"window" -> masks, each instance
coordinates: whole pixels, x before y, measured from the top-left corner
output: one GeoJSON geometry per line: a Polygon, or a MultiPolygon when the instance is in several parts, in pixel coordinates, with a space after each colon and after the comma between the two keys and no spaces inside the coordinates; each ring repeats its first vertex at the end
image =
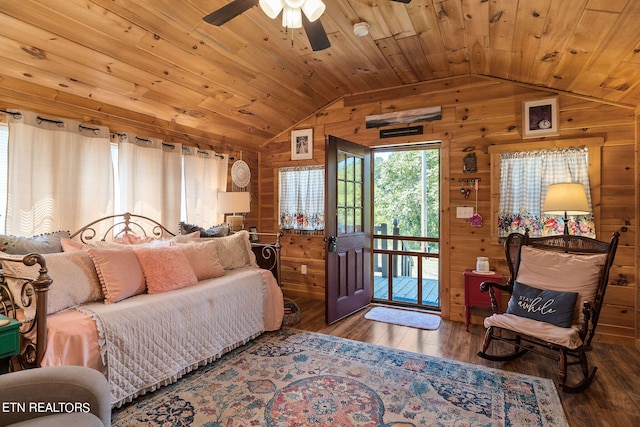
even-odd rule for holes
{"type": "Polygon", "coordinates": [[[279,175],[279,193],[280,197],[279,216],[280,229],[284,230],[307,231],[317,231],[324,230],[324,204],[325,200],[324,191],[324,166],[319,166],[281,168],[279,175]]]}
{"type": "MultiPolygon", "coordinates": [[[[524,233],[527,228],[531,236],[536,237],[547,235],[563,234],[564,216],[543,214],[543,206],[548,186],[555,183],[570,182],[579,183],[584,186],[588,201],[591,208],[588,169],[588,150],[584,148],[570,148],[558,150],[542,150],[504,153],[500,154],[500,206],[498,218],[499,237],[504,237],[513,232],[524,233]]],[[[569,229],[571,234],[595,237],[593,215],[569,217],[569,229]]]]}
{"type": "Polygon", "coordinates": [[[491,200],[493,217],[492,224],[494,244],[512,232],[523,232],[528,229],[531,236],[563,234],[564,216],[546,215],[542,212],[547,189],[550,184],[565,182],[574,182],[583,184],[592,214],[583,216],[570,216],[568,221],[570,233],[596,238],[600,196],[599,189],[591,188],[590,182],[599,182],[602,138],[595,137],[581,139],[548,141],[490,146],[489,151],[491,158],[491,184],[494,195],[491,200]]]}
{"type": "MultiPolygon", "coordinates": [[[[143,171],[144,176],[152,176],[151,169],[156,166],[165,167],[167,160],[147,162],[147,167],[141,164],[142,155],[127,155],[114,139],[123,135],[111,133],[112,141],[109,145],[109,129],[82,128],[71,121],[60,121],[68,131],[52,120],[41,120],[46,123],[42,125],[34,113],[26,112],[21,115],[26,118],[16,124],[15,137],[19,140],[36,140],[28,131],[36,130],[50,136],[48,151],[42,149],[39,155],[46,160],[52,157],[60,161],[75,165],[73,169],[52,167],[45,171],[38,169],[38,179],[51,181],[57,185],[41,186],[45,189],[38,193],[22,191],[22,187],[29,188],[28,183],[20,179],[12,180],[19,185],[25,184],[12,190],[8,186],[12,181],[9,174],[9,124],[0,123],[0,234],[32,235],[58,230],[74,230],[90,220],[126,210],[152,218],[166,224],[177,224],[181,220],[206,225],[218,224],[223,218],[215,210],[217,188],[212,189],[206,173],[195,176],[193,172],[199,166],[182,160],[189,147],[183,147],[182,153],[175,150],[177,144],[157,143],[149,139],[139,139],[162,147],[162,152],[174,150],[171,163],[173,175],[160,184],[161,188],[153,194],[149,191],[150,184],[139,185],[144,180],[123,178],[123,171],[143,171]],[[81,148],[100,148],[99,152],[76,149],[59,149],[62,140],[67,143],[72,138],[61,138],[69,134],[76,136],[76,128],[78,134],[90,133],[92,137],[100,137],[100,144],[80,144],[81,148]],[[17,203],[15,193],[11,197],[15,211],[20,212],[19,218],[7,214],[9,191],[14,191],[23,196],[24,209],[17,203]],[[45,209],[39,208],[39,200],[52,200],[45,209]],[[122,169],[123,157],[130,159],[128,168],[122,169]],[[63,197],[67,195],[76,198],[67,203],[63,197]],[[45,127],[50,121],[56,127],[52,130],[45,127]],[[200,191],[198,200],[193,195],[195,191],[200,191]],[[91,197],[83,196],[85,190],[90,192],[91,197]],[[163,217],[167,211],[172,215],[168,218],[163,217]],[[192,192],[181,191],[185,187],[192,192]],[[123,199],[123,195],[129,195],[129,199],[123,199]],[[77,187],[71,189],[69,182],[77,187]],[[194,217],[201,212],[205,212],[199,217],[194,217]],[[22,219],[29,214],[28,221],[22,219]],[[137,190],[133,183],[138,183],[137,190]]],[[[228,156],[197,150],[199,154],[204,153],[215,161],[200,168],[212,173],[219,173],[226,187],[227,166],[228,156]]],[[[32,150],[23,148],[24,155],[20,157],[14,153],[17,162],[22,161],[26,167],[13,166],[14,172],[21,174],[32,174],[38,163],[33,160],[32,150]]],[[[42,145],[42,139],[37,139],[38,144],[42,145]]],[[[162,179],[168,175],[163,172],[162,179]]]]}
{"type": "Polygon", "coordinates": [[[3,171],[0,174],[0,234],[5,234],[5,223],[4,219],[6,214],[7,202],[7,182],[8,160],[7,156],[8,148],[8,127],[5,123],[0,123],[0,171],[3,171]]]}

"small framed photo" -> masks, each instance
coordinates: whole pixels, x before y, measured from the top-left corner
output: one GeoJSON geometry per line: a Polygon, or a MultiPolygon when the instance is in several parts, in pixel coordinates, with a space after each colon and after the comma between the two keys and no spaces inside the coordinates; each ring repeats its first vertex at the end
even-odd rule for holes
{"type": "Polygon", "coordinates": [[[558,111],[558,97],[552,97],[543,99],[523,102],[523,138],[532,138],[536,137],[557,135],[559,134],[558,111]]]}
{"type": "Polygon", "coordinates": [[[258,231],[256,226],[250,226],[249,232],[250,234],[250,240],[252,243],[256,243],[259,242],[259,238],[258,231]]]}
{"type": "Polygon", "coordinates": [[[313,159],[313,129],[294,130],[291,133],[291,160],[298,160],[313,159]]]}

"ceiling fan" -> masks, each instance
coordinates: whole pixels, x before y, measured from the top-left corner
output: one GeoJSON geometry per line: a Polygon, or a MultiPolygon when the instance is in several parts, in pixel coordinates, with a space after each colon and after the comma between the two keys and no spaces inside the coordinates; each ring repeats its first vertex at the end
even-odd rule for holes
{"type": "MultiPolygon", "coordinates": [[[[319,19],[325,8],[321,0],[234,0],[221,8],[205,16],[203,20],[215,26],[220,26],[251,8],[259,4],[262,9],[270,18],[274,19],[282,13],[283,26],[287,28],[295,28],[304,27],[306,33],[313,51],[323,50],[331,46],[323,26],[319,19]]],[[[412,0],[390,0],[407,4],[412,0]]]]}

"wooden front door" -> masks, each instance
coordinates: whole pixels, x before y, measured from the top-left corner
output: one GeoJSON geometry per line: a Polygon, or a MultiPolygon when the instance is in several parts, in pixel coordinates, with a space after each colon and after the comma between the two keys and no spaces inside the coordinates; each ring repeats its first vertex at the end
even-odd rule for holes
{"type": "Polygon", "coordinates": [[[371,197],[371,182],[370,149],[332,136],[326,136],[326,204],[325,211],[326,269],[326,311],[326,322],[330,324],[367,306],[371,299],[370,205],[371,197]]]}

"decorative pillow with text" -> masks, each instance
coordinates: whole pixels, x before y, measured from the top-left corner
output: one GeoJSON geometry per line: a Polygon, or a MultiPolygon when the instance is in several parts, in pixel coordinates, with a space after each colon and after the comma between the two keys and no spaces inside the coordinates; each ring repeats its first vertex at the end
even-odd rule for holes
{"type": "Polygon", "coordinates": [[[564,292],[539,289],[516,281],[514,284],[513,292],[507,308],[507,313],[536,320],[553,324],[560,327],[567,328],[571,326],[574,310],[578,296],[578,292],[564,292]]]}

